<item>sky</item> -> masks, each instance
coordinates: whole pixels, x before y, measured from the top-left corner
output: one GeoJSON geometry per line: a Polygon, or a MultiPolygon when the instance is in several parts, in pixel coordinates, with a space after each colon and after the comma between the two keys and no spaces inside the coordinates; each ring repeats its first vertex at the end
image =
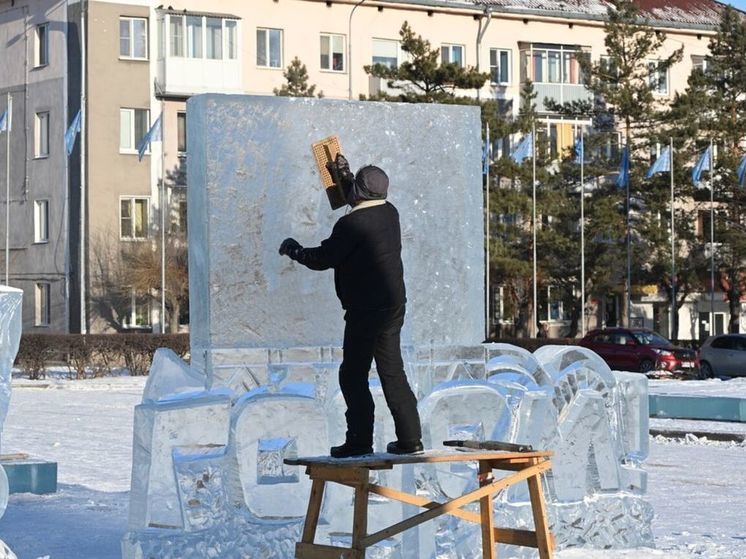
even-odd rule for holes
{"type": "Polygon", "coordinates": [[[746,11],[746,0],[731,0],[731,1],[724,2],[728,4],[729,4],[739,9],[744,10],[746,11]]]}

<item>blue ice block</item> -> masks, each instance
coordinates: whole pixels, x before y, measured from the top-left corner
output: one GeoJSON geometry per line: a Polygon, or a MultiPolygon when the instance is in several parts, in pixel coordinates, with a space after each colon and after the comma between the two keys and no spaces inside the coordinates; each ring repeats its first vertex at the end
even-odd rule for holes
{"type": "Polygon", "coordinates": [[[57,463],[31,459],[24,460],[0,461],[0,465],[5,470],[9,483],[9,490],[10,494],[19,493],[27,493],[42,494],[55,493],[57,490],[57,463]]]}

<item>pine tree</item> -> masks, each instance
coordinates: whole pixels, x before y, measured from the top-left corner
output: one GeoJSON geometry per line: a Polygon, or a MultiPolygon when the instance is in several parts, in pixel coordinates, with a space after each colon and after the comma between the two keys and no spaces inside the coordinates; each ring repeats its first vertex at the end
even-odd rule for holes
{"type": "Polygon", "coordinates": [[[746,201],[746,192],[738,183],[735,171],[742,153],[741,147],[746,127],[746,24],[735,10],[729,7],[722,12],[718,33],[710,41],[710,54],[707,58],[707,68],[696,90],[691,85],[687,92],[689,104],[697,103],[696,111],[701,115],[699,140],[712,140],[719,148],[712,184],[719,214],[716,223],[717,258],[719,269],[718,275],[720,286],[727,295],[730,313],[729,332],[739,332],[740,300],[746,292],[746,228],[744,224],[744,205],[746,201]]]}
{"type": "Polygon", "coordinates": [[[481,73],[470,67],[465,68],[453,63],[445,63],[440,60],[440,51],[436,48],[431,48],[431,43],[415,33],[406,20],[400,29],[401,45],[402,50],[409,55],[409,59],[394,68],[379,64],[364,66],[365,73],[386,80],[389,88],[402,90],[399,95],[379,94],[375,99],[411,102],[429,102],[452,103],[457,96],[456,91],[460,89],[480,89],[490,76],[486,73],[481,73]]]}
{"type": "MultiPolygon", "coordinates": [[[[283,73],[284,77],[288,83],[282,85],[280,89],[275,88],[273,91],[276,96],[305,97],[313,97],[316,89],[315,85],[308,86],[308,73],[306,67],[297,56],[291,62],[283,73]]],[[[323,90],[318,93],[319,98],[323,97],[323,90]]]]}
{"type": "Polygon", "coordinates": [[[575,117],[582,116],[592,119],[593,131],[586,144],[586,153],[593,156],[594,161],[586,168],[587,176],[608,176],[616,171],[623,146],[629,148],[631,163],[630,186],[621,190],[610,180],[601,181],[589,205],[587,235],[589,239],[587,258],[593,293],[598,299],[617,290],[619,285],[623,285],[622,323],[629,323],[627,279],[639,283],[651,280],[652,257],[662,252],[661,235],[645,237],[651,230],[665,229],[657,217],[665,215],[664,197],[651,196],[646,186],[642,192],[642,174],[649,164],[649,147],[661,122],[661,105],[654,94],[670,67],[683,58],[683,47],[668,55],[660,54],[666,40],[665,33],[654,29],[642,17],[639,8],[629,0],[618,0],[609,8],[605,28],[606,54],[594,62],[586,55],[578,58],[592,100],[562,106],[552,101],[546,103],[550,109],[575,117]],[[627,262],[628,245],[630,252],[631,270],[628,279],[627,262]],[[621,146],[617,141],[621,133],[621,146]]]}

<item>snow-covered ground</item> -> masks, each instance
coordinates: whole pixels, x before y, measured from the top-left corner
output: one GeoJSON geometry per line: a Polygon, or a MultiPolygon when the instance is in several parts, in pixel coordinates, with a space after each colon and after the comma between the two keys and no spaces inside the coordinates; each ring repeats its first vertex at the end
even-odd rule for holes
{"type": "MultiPolygon", "coordinates": [[[[12,495],[5,515],[0,521],[0,538],[10,545],[20,559],[114,559],[120,557],[120,538],[126,529],[131,457],[133,408],[140,401],[145,378],[118,377],[80,381],[54,380],[34,382],[14,380],[10,410],[3,434],[2,453],[25,452],[37,457],[58,462],[59,492],[52,496],[12,495]]],[[[649,473],[649,498],[657,512],[654,524],[657,549],[599,551],[568,549],[557,554],[558,559],[744,559],[746,553],[746,445],[691,438],[683,442],[654,436],[647,466],[649,473]]],[[[651,383],[651,392],[692,391],[746,397],[746,378],[733,381],[708,381],[696,382],[658,381],[651,383]]],[[[745,425],[671,420],[652,420],[674,429],[718,430],[746,432],[745,425]]]]}

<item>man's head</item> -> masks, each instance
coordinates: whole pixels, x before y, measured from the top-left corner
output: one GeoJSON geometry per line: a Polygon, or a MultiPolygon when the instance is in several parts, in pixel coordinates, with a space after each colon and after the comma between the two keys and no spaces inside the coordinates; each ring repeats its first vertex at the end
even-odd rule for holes
{"type": "Polygon", "coordinates": [[[386,199],[389,182],[387,175],[383,170],[376,166],[368,165],[359,169],[355,176],[354,182],[347,198],[349,204],[354,205],[362,201],[386,199]]]}

